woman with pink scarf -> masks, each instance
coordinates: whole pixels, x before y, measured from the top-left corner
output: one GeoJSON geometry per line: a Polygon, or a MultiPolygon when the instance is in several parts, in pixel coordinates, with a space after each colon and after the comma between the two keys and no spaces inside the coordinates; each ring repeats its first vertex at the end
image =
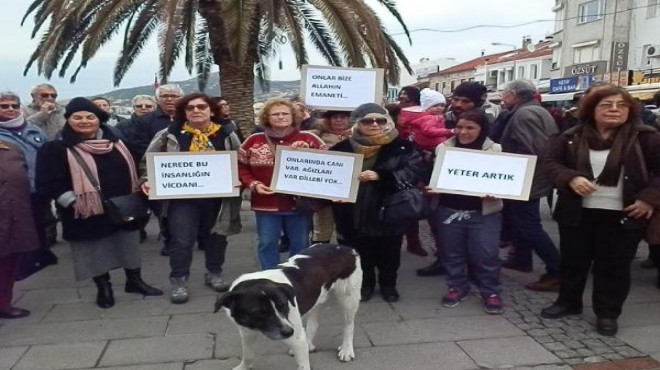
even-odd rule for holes
{"type": "Polygon", "coordinates": [[[107,113],[98,108],[89,100],[79,97],[70,101],[65,110],[66,124],[61,132],[61,139],[52,141],[43,145],[37,156],[36,185],[38,192],[56,201],[63,227],[63,238],[71,245],[76,281],[92,278],[98,288],[96,303],[100,308],[109,308],[115,305],[109,271],[118,268],[124,268],[126,276],[125,292],[154,296],[163,292],[146,284],[141,277],[141,259],[139,251],[139,231],[126,231],[113,224],[104,212],[101,195],[89,179],[81,163],[86,165],[97,182],[104,197],[109,198],[129,194],[138,190],[135,162],[126,146],[105,123],[109,117],[107,113]],[[80,163],[76,158],[75,152],[81,159],[80,163]]]}

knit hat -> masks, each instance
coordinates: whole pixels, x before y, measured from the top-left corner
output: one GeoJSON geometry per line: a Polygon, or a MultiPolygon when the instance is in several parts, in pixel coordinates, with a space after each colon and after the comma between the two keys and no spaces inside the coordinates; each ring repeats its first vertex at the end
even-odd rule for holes
{"type": "Polygon", "coordinates": [[[442,105],[446,105],[446,99],[443,94],[437,91],[428,88],[424,88],[420,93],[421,110],[425,111],[434,106],[442,104],[442,105]]]}
{"type": "Polygon", "coordinates": [[[99,119],[101,123],[107,122],[110,117],[108,113],[102,110],[95,105],[89,100],[83,97],[77,97],[73,99],[66,105],[65,110],[64,117],[68,119],[71,115],[77,112],[84,111],[91,112],[99,119]]]}
{"type": "Polygon", "coordinates": [[[389,115],[386,109],[379,105],[375,103],[366,103],[359,106],[352,112],[350,116],[350,120],[352,123],[356,123],[364,118],[386,118],[388,122],[388,126],[394,127],[394,123],[392,119],[389,115]]]}
{"type": "Polygon", "coordinates": [[[485,96],[487,93],[487,88],[483,85],[477,82],[464,82],[455,88],[453,92],[453,96],[459,96],[464,97],[470,100],[474,103],[476,107],[481,107],[485,101],[485,96]]]}
{"type": "Polygon", "coordinates": [[[333,115],[340,114],[347,115],[345,116],[349,117],[351,112],[349,111],[333,110],[329,110],[325,112],[322,114],[323,118],[330,119],[333,115]]]}
{"type": "Polygon", "coordinates": [[[417,87],[413,86],[406,86],[401,88],[401,90],[405,92],[408,97],[409,101],[411,102],[419,105],[420,103],[420,91],[417,87]]]}

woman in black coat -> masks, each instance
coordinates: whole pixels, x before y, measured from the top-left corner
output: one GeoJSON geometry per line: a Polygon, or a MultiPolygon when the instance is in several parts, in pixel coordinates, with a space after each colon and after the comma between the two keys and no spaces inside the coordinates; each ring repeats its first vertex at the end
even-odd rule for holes
{"type": "Polygon", "coordinates": [[[93,279],[97,286],[97,306],[107,309],[115,304],[111,287],[109,271],[123,266],[126,274],[125,292],[147,295],[162,295],[162,291],[146,284],[141,278],[141,260],[139,250],[139,232],[123,230],[113,223],[104,212],[101,195],[93,186],[83,168],[74,155],[74,151],[78,154],[98,183],[105,198],[126,195],[138,190],[137,175],[133,159],[127,148],[105,124],[109,115],[84,98],[73,98],[66,107],[65,116],[67,122],[61,133],[61,138],[44,144],[37,155],[36,183],[37,191],[41,194],[55,200],[61,216],[64,239],[68,241],[72,249],[75,275],[77,280],[93,279]]]}
{"type": "Polygon", "coordinates": [[[378,281],[383,299],[389,302],[399,301],[399,295],[396,289],[397,272],[400,264],[400,252],[403,235],[410,224],[384,225],[379,219],[378,214],[385,196],[396,191],[397,183],[395,176],[408,183],[416,183],[424,177],[425,169],[421,156],[410,142],[400,138],[392,120],[385,109],[376,104],[368,103],[357,107],[351,115],[351,120],[354,125],[351,138],[338,143],[330,150],[362,154],[364,158],[362,171],[359,176],[360,185],[356,203],[337,203],[333,207],[339,243],[351,246],[359,252],[363,271],[362,300],[367,301],[373,295],[376,283],[376,268],[378,272],[378,281]]]}

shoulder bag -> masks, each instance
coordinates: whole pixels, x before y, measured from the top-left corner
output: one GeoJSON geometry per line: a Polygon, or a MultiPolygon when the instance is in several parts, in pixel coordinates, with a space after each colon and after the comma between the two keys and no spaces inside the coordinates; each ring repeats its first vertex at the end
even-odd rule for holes
{"type": "Polygon", "coordinates": [[[103,204],[104,212],[111,222],[121,229],[131,231],[141,229],[147,225],[151,214],[146,197],[142,194],[138,192],[133,192],[129,194],[110,198],[105,197],[97,180],[92,174],[90,169],[77,152],[76,150],[71,150],[76,160],[79,164],[92,185],[96,188],[101,198],[103,204]]]}
{"type": "Polygon", "coordinates": [[[379,211],[379,220],[384,223],[389,224],[396,224],[414,222],[428,217],[430,210],[429,201],[420,189],[414,186],[408,182],[400,179],[396,174],[393,174],[397,183],[397,191],[384,197],[382,204],[379,211]]]}

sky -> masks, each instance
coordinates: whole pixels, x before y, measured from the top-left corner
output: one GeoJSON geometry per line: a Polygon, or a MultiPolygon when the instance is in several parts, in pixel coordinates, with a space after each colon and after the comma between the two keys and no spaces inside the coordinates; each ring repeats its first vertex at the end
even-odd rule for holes
{"type": "MultiPolygon", "coordinates": [[[[453,58],[460,62],[478,57],[482,50],[487,54],[505,51],[511,47],[490,45],[496,43],[521,45],[523,36],[530,36],[536,43],[552,32],[554,15],[551,9],[556,0],[465,0],[461,1],[441,0],[399,0],[396,5],[411,33],[412,46],[408,41],[397,21],[381,6],[374,0],[366,0],[381,18],[386,28],[403,49],[412,65],[422,58],[436,59],[443,58],[453,58]],[[423,29],[454,31],[472,27],[476,28],[454,32],[438,32],[423,29]],[[503,28],[515,25],[521,26],[503,28]]],[[[0,33],[3,37],[0,53],[0,91],[9,90],[28,100],[31,87],[46,80],[32,68],[26,77],[22,74],[28,59],[38,44],[40,33],[34,39],[30,38],[33,26],[31,17],[22,28],[19,23],[32,0],[3,1],[3,10],[0,14],[0,33]]],[[[116,89],[112,82],[112,71],[120,50],[121,38],[121,34],[99,51],[84,70],[80,72],[76,84],[69,83],[70,73],[65,78],[53,77],[49,82],[55,86],[62,98],[97,95],[116,89]]],[[[126,88],[154,83],[154,74],[158,69],[156,42],[152,40],[146,47],[118,88],[126,88]]],[[[282,70],[278,68],[279,57],[272,61],[271,80],[297,80],[301,76],[289,49],[285,44],[281,48],[282,70]]],[[[178,63],[169,81],[185,80],[191,77],[183,67],[183,63],[178,63]]],[[[319,54],[310,52],[310,64],[326,65],[319,54]]],[[[72,74],[77,65],[68,68],[72,74]]]]}

